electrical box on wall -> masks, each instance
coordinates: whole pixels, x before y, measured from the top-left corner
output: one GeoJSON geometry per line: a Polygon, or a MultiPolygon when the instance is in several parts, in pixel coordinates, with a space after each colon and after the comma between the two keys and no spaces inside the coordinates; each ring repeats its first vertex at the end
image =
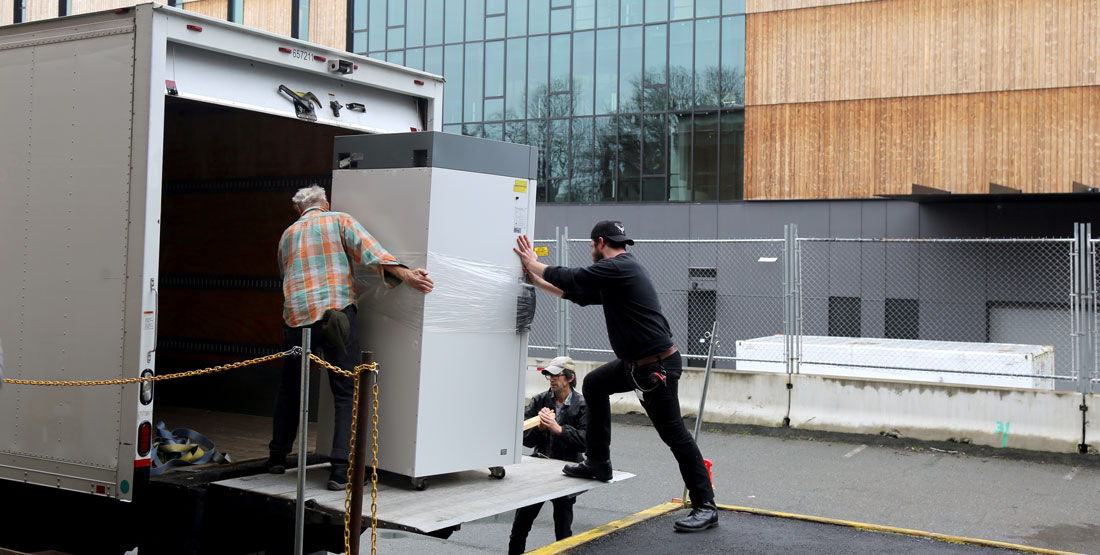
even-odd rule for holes
{"type": "Polygon", "coordinates": [[[336,137],[332,197],[332,209],[352,214],[392,254],[409,267],[425,267],[435,282],[435,290],[425,295],[405,286],[388,289],[376,272],[357,270],[357,283],[361,347],[372,351],[380,368],[380,468],[413,478],[520,463],[521,439],[528,332],[534,309],[534,293],[512,248],[518,235],[531,233],[534,223],[537,150],[527,146],[436,132],[336,137]]]}

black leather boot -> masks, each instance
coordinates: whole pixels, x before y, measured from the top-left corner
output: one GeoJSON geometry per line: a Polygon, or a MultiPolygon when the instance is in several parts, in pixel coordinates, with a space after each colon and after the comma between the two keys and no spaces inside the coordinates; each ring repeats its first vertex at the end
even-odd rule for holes
{"type": "Polygon", "coordinates": [[[565,465],[563,472],[566,476],[589,479],[593,479],[605,482],[609,482],[612,478],[612,468],[609,461],[599,462],[594,462],[587,459],[579,463],[565,465]]]}
{"type": "Polygon", "coordinates": [[[718,526],[718,509],[713,501],[709,501],[700,504],[699,506],[693,508],[689,516],[678,520],[674,524],[675,530],[681,532],[695,532],[704,530],[718,526]]]}

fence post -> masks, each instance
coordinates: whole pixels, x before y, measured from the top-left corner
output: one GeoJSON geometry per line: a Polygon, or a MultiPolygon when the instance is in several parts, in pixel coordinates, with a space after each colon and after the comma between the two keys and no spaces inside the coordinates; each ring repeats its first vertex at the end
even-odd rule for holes
{"type": "MultiPolygon", "coordinates": [[[[562,355],[570,356],[571,344],[571,303],[560,298],[563,309],[564,318],[563,327],[564,346],[562,355]]],[[[564,247],[561,266],[568,266],[570,261],[569,242],[569,235],[568,226],[564,226],[562,243],[564,247]]]]}
{"type": "Polygon", "coordinates": [[[1072,373],[1076,378],[1081,400],[1079,407],[1081,414],[1081,441],[1078,446],[1079,453],[1088,453],[1088,446],[1086,434],[1087,418],[1087,394],[1091,391],[1092,377],[1096,359],[1095,322],[1093,311],[1095,307],[1095,271],[1090,241],[1091,237],[1091,224],[1083,223],[1074,223],[1074,240],[1072,252],[1071,319],[1072,373]]]}
{"type": "MultiPolygon", "coordinates": [[[[564,312],[565,300],[560,298],[556,300],[557,306],[556,325],[557,335],[556,340],[557,356],[565,356],[565,331],[564,312]]],[[[555,227],[555,238],[557,242],[556,257],[555,265],[559,266],[563,266],[563,252],[565,243],[562,236],[560,227],[555,227]]]]}
{"type": "Polygon", "coordinates": [[[792,223],[784,225],[783,270],[783,310],[784,332],[784,360],[787,377],[786,386],[788,397],[788,406],[783,422],[784,427],[790,425],[791,392],[793,388],[792,375],[798,372],[801,341],[801,320],[800,261],[797,236],[797,225],[792,223]]]}

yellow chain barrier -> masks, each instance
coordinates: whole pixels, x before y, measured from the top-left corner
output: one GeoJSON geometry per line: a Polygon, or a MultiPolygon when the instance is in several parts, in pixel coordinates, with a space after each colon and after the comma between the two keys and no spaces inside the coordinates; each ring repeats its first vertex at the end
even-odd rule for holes
{"type": "MultiPolygon", "coordinates": [[[[304,352],[299,346],[289,350],[248,360],[178,373],[143,377],[105,380],[32,380],[5,378],[2,383],[36,386],[63,387],[117,385],[162,381],[215,373],[264,363],[290,356],[299,356],[304,352]]],[[[346,552],[350,552],[350,510],[352,475],[356,442],[360,376],[363,371],[377,372],[377,363],[361,364],[348,371],[331,364],[312,353],[309,356],[312,361],[334,373],[354,379],[354,391],[349,460],[348,483],[345,489],[344,540],[346,552]]],[[[378,425],[379,389],[376,383],[372,387],[372,426],[371,521],[371,555],[377,555],[377,521],[378,441],[379,429],[378,425]]]]}
{"type": "MultiPolygon", "coordinates": [[[[354,371],[347,371],[329,363],[311,352],[310,357],[312,361],[334,373],[353,378],[354,393],[352,406],[351,433],[349,448],[349,464],[347,474],[347,484],[345,488],[344,539],[346,553],[350,552],[350,533],[352,478],[355,462],[360,384],[361,372],[377,372],[377,363],[365,363],[354,367],[354,371]]],[[[372,387],[372,415],[371,508],[371,555],[377,555],[377,498],[378,438],[379,430],[378,425],[379,389],[376,383],[372,387]]]]}

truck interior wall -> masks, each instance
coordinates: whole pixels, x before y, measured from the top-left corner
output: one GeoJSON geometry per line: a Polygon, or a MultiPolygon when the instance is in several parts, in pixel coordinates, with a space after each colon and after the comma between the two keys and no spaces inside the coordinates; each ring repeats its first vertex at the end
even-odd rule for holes
{"type": "MultiPolygon", "coordinates": [[[[289,200],[297,189],[315,183],[330,189],[333,137],[354,131],[258,113],[168,97],[165,118],[160,274],[160,318],[158,332],[158,374],[174,373],[257,357],[282,350],[282,299],[276,246],[284,229],[298,217],[289,200]]],[[[157,384],[156,404],[267,416],[273,408],[282,361],[157,384]]],[[[318,388],[315,375],[311,389],[315,415],[318,388]]],[[[167,422],[170,428],[188,424],[167,422]]]]}

